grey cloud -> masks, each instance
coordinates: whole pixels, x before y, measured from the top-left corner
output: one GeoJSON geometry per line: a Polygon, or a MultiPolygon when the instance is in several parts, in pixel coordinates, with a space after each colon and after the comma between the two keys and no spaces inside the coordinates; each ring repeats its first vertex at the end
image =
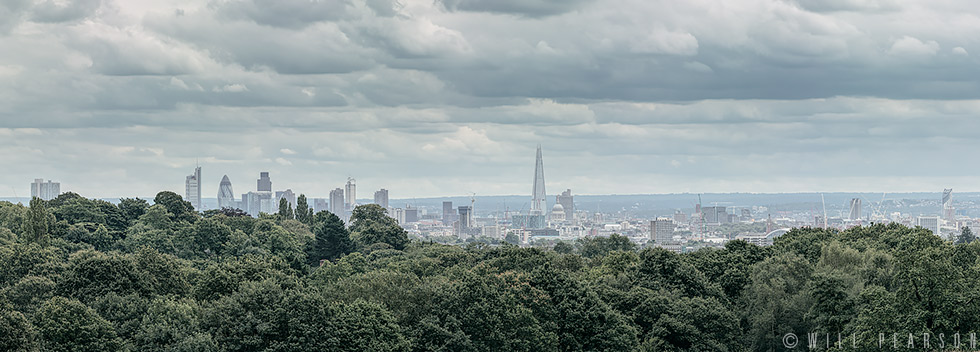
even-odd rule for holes
{"type": "Polygon", "coordinates": [[[6,1],[0,2],[0,34],[5,34],[15,27],[20,24],[24,16],[24,14],[31,4],[31,0],[10,0],[6,1]]]}
{"type": "Polygon", "coordinates": [[[340,19],[347,15],[349,1],[336,0],[326,1],[292,0],[216,0],[209,5],[221,17],[236,20],[250,20],[262,25],[277,27],[296,28],[301,28],[315,23],[340,19]]]}
{"type": "Polygon", "coordinates": [[[572,11],[592,0],[435,0],[451,11],[463,11],[486,12],[517,15],[531,17],[539,17],[556,15],[572,11]]]}
{"type": "Polygon", "coordinates": [[[794,0],[802,7],[811,11],[823,12],[844,11],[889,11],[898,10],[900,7],[898,2],[893,0],[794,0]]]}
{"type": "Polygon", "coordinates": [[[175,17],[150,17],[145,21],[148,27],[163,34],[182,40],[208,52],[211,57],[226,64],[239,64],[250,69],[259,69],[268,67],[285,74],[310,74],[351,72],[377,66],[372,57],[373,51],[355,43],[334,24],[316,24],[297,30],[265,27],[243,22],[221,24],[214,21],[210,14],[205,12],[175,17]]]}
{"type": "Polygon", "coordinates": [[[31,20],[38,22],[63,22],[76,20],[91,16],[102,6],[102,0],[76,0],[64,2],[62,1],[46,0],[36,4],[32,9],[32,13],[31,20]]]}

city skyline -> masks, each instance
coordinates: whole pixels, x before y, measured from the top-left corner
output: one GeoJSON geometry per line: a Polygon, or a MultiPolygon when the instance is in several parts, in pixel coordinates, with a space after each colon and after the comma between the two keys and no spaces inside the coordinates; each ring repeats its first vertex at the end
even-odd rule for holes
{"type": "Polygon", "coordinates": [[[0,163],[9,167],[0,176],[0,198],[25,194],[24,183],[39,177],[62,181],[64,189],[92,196],[150,195],[160,190],[182,190],[180,182],[199,159],[208,176],[203,185],[210,195],[219,174],[244,182],[263,169],[276,173],[278,183],[324,195],[352,175],[366,189],[386,188],[405,196],[485,194],[525,194],[533,166],[526,161],[539,143],[547,150],[549,186],[585,194],[647,194],[693,192],[783,192],[980,190],[980,165],[962,161],[963,152],[980,148],[980,88],[973,79],[980,74],[980,26],[971,26],[980,10],[970,1],[832,1],[736,0],[717,11],[717,3],[622,0],[544,1],[432,0],[291,2],[179,0],[106,2],[16,2],[0,6],[0,140],[0,163]]]}

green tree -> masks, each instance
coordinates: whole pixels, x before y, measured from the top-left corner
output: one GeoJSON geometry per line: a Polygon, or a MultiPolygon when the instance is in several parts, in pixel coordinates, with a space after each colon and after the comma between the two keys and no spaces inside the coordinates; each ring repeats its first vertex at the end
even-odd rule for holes
{"type": "Polygon", "coordinates": [[[61,351],[89,351],[94,352],[113,351],[119,349],[120,343],[111,324],[96,313],[93,309],[86,306],[77,300],[61,297],[55,297],[44,303],[35,318],[37,328],[41,336],[43,345],[46,350],[61,351]]]}
{"type": "Polygon", "coordinates": [[[354,245],[349,233],[342,220],[334,214],[326,211],[321,211],[315,215],[312,223],[311,230],[314,235],[314,241],[311,248],[309,258],[314,264],[324,259],[331,260],[337,259],[353,251],[354,245]]]}
{"type": "Polygon", "coordinates": [[[513,232],[508,232],[504,239],[504,241],[510,244],[515,245],[519,245],[520,243],[520,237],[513,232]]]}
{"type": "Polygon", "coordinates": [[[379,243],[384,243],[395,249],[400,250],[404,249],[409,241],[407,233],[402,227],[398,225],[396,220],[388,216],[386,210],[379,205],[375,204],[358,205],[352,213],[351,222],[351,229],[352,237],[357,243],[363,247],[367,247],[379,243]]]}
{"type": "Polygon", "coordinates": [[[39,344],[38,343],[36,330],[30,322],[21,312],[8,310],[4,309],[0,309],[0,350],[4,351],[19,352],[38,351],[39,344]]]}
{"type": "Polygon", "coordinates": [[[297,203],[295,211],[295,219],[303,223],[308,225],[311,223],[313,216],[313,209],[309,206],[307,198],[304,194],[300,194],[297,199],[297,203]]]}
{"type": "Polygon", "coordinates": [[[587,258],[591,258],[604,255],[613,251],[633,251],[636,247],[628,237],[617,234],[613,234],[608,237],[587,237],[577,240],[581,255],[587,258]]]}
{"type": "Polygon", "coordinates": [[[568,243],[563,241],[558,241],[560,242],[556,243],[553,249],[556,253],[565,254],[571,254],[574,250],[574,246],[568,243]]]}
{"type": "Polygon", "coordinates": [[[157,204],[163,205],[171,215],[173,220],[178,221],[182,221],[193,222],[196,218],[196,213],[194,207],[190,202],[186,201],[179,195],[170,191],[161,191],[154,197],[154,203],[157,204]]]}
{"type": "Polygon", "coordinates": [[[126,222],[130,225],[137,220],[141,216],[147,212],[149,205],[146,200],[138,198],[122,198],[117,206],[126,222]]]}
{"type": "Polygon", "coordinates": [[[293,219],[294,215],[293,210],[289,202],[284,198],[280,198],[278,215],[283,219],[293,219]]]}
{"type": "Polygon", "coordinates": [[[46,243],[48,234],[49,224],[49,220],[45,206],[44,201],[39,198],[35,197],[30,201],[30,210],[28,214],[28,224],[27,228],[28,232],[28,238],[32,241],[38,243],[46,243]]]}
{"type": "Polygon", "coordinates": [[[959,244],[966,244],[974,241],[976,238],[969,227],[963,226],[961,232],[957,238],[956,243],[959,244]]]}
{"type": "Polygon", "coordinates": [[[193,249],[211,255],[219,255],[224,245],[231,236],[232,232],[231,228],[215,218],[207,218],[196,222],[193,226],[193,249]]]}

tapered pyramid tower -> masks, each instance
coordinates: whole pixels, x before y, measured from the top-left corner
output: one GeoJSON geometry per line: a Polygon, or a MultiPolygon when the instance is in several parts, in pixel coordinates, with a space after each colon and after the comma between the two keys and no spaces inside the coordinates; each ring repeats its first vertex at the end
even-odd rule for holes
{"type": "Polygon", "coordinates": [[[544,175],[541,146],[538,144],[536,156],[536,162],[534,180],[532,194],[532,200],[530,212],[531,215],[542,215],[547,207],[544,175]]]}

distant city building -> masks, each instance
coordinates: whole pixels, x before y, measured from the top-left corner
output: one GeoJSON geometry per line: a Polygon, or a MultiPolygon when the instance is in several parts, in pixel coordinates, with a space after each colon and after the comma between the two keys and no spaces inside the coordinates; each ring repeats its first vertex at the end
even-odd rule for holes
{"type": "Polygon", "coordinates": [[[530,211],[530,215],[544,215],[546,207],[546,199],[545,184],[541,146],[539,145],[536,152],[535,172],[533,182],[532,195],[532,199],[530,211]]]}
{"type": "Polygon", "coordinates": [[[650,236],[650,240],[653,240],[657,244],[665,244],[673,241],[673,233],[675,229],[675,224],[670,218],[658,218],[655,220],[650,222],[650,227],[651,231],[650,236]]]}
{"type": "Polygon", "coordinates": [[[851,210],[848,213],[847,220],[861,220],[861,198],[851,198],[850,207],[851,210]]]}
{"type": "Polygon", "coordinates": [[[722,206],[714,206],[710,207],[701,207],[702,216],[704,217],[704,222],[708,224],[715,224],[730,223],[730,218],[728,213],[726,207],[722,206]]]}
{"type": "Polygon", "coordinates": [[[444,225],[448,226],[453,224],[456,220],[455,214],[452,201],[445,201],[441,204],[443,204],[442,220],[444,225]]]}
{"type": "Polygon", "coordinates": [[[314,198],[313,200],[313,204],[314,212],[317,213],[321,211],[329,211],[328,202],[328,200],[324,198],[314,198]]]}
{"type": "Polygon", "coordinates": [[[463,229],[467,229],[473,227],[472,216],[472,206],[459,206],[458,209],[459,226],[463,229]]]}
{"type": "Polygon", "coordinates": [[[674,214],[673,215],[673,219],[676,224],[686,224],[687,222],[688,217],[686,213],[685,213],[680,210],[676,210],[674,214]]]}
{"type": "Polygon", "coordinates": [[[186,176],[185,181],[185,200],[191,203],[196,211],[203,211],[201,192],[201,167],[195,167],[194,174],[186,176]]]}
{"type": "Polygon", "coordinates": [[[380,205],[382,208],[387,209],[389,208],[389,201],[388,190],[384,189],[380,189],[374,193],[374,203],[380,205]]]}
{"type": "Polygon", "coordinates": [[[269,176],[269,172],[260,172],[260,177],[257,181],[257,191],[262,192],[272,192],[272,182],[269,176]]]}
{"type": "Polygon", "coordinates": [[[406,222],[405,214],[405,210],[401,208],[394,208],[392,211],[392,215],[391,215],[399,224],[404,225],[406,222]]]}
{"type": "Polygon", "coordinates": [[[31,196],[39,198],[43,200],[51,200],[57,197],[60,193],[60,183],[50,181],[49,179],[46,183],[43,179],[35,179],[31,186],[31,196]]]}
{"type": "Polygon", "coordinates": [[[742,208],[741,210],[741,214],[739,218],[740,221],[748,221],[752,220],[751,209],[747,208],[742,208]]]}
{"type": "Polygon", "coordinates": [[[565,214],[565,221],[571,222],[575,220],[574,217],[575,210],[574,205],[574,198],[571,193],[571,189],[565,189],[557,198],[557,203],[561,205],[564,210],[565,214]]]}
{"type": "Polygon", "coordinates": [[[955,211],[953,205],[953,200],[952,189],[944,189],[942,199],[942,209],[943,219],[947,226],[955,226],[956,221],[955,218],[955,211]]]}
{"type": "Polygon", "coordinates": [[[290,189],[283,191],[277,191],[275,194],[275,205],[278,212],[278,206],[281,199],[286,199],[290,206],[290,207],[295,209],[297,200],[297,195],[290,189]]]}
{"type": "Polygon", "coordinates": [[[566,221],[566,215],[565,210],[561,204],[556,202],[552,209],[552,210],[549,216],[550,221],[557,223],[566,221]]]}
{"type": "Polygon", "coordinates": [[[419,221],[418,210],[417,208],[407,207],[404,210],[403,221],[401,222],[406,224],[411,223],[415,223],[419,221]]]}
{"type": "Polygon", "coordinates": [[[344,218],[345,208],[345,203],[344,190],[340,188],[337,188],[330,192],[329,200],[330,202],[330,212],[338,216],[339,217],[344,218]]]}
{"type": "Polygon", "coordinates": [[[345,186],[345,196],[344,209],[352,211],[356,205],[356,180],[352,178],[348,178],[348,180],[345,186]]]}
{"type": "Polygon", "coordinates": [[[921,216],[917,218],[916,225],[922,227],[931,231],[936,235],[940,235],[939,227],[940,229],[939,221],[939,217],[935,216],[921,216]]]}
{"type": "Polygon", "coordinates": [[[220,182],[217,196],[218,204],[218,209],[227,208],[239,208],[235,198],[231,182],[227,175],[224,175],[220,182]]]}
{"type": "Polygon", "coordinates": [[[539,229],[546,228],[547,226],[546,216],[542,214],[543,215],[513,215],[512,218],[511,227],[515,229],[539,229]]]}
{"type": "Polygon", "coordinates": [[[245,209],[242,209],[252,216],[257,218],[262,213],[268,213],[270,214],[278,211],[278,202],[273,203],[273,193],[268,191],[253,191],[243,195],[243,204],[245,209]]]}

